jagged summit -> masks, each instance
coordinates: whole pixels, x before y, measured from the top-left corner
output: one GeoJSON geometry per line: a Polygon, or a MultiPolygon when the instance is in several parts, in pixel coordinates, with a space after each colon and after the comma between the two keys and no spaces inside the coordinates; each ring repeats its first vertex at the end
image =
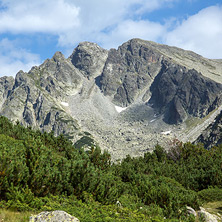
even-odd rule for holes
{"type": "Polygon", "coordinates": [[[90,142],[94,138],[101,147],[109,150],[113,155],[113,159],[120,158],[128,154],[140,156],[144,152],[153,148],[156,143],[164,144],[176,137],[184,141],[193,140],[207,127],[221,109],[222,75],[222,60],[209,60],[189,51],[139,39],[132,39],[115,49],[106,50],[94,43],[88,42],[82,42],[74,50],[70,57],[66,59],[61,52],[56,52],[52,58],[47,60],[39,66],[35,66],[27,73],[20,71],[15,78],[7,77],[0,78],[0,115],[4,115],[14,121],[18,119],[21,123],[43,131],[54,131],[56,135],[63,133],[79,145],[82,140],[90,142]],[[198,124],[203,124],[200,131],[198,124]]]}
{"type": "Polygon", "coordinates": [[[74,50],[72,54],[69,58],[73,65],[81,71],[84,76],[89,78],[92,77],[96,77],[101,74],[103,67],[108,55],[108,51],[102,48],[95,43],[87,42],[81,42],[74,50]]]}
{"type": "Polygon", "coordinates": [[[64,62],[65,59],[64,55],[60,52],[58,50],[53,56],[52,58],[55,62],[63,60],[64,62]]]}
{"type": "Polygon", "coordinates": [[[146,46],[150,48],[155,51],[157,51],[163,55],[163,56],[167,57],[173,61],[171,62],[177,63],[190,69],[194,69],[199,72],[200,72],[206,77],[210,78],[215,81],[221,83],[222,83],[222,77],[221,73],[222,67],[222,62],[221,64],[222,59],[208,59],[194,52],[189,50],[185,50],[174,46],[170,46],[140,39],[132,39],[127,42],[123,44],[132,44],[134,43],[146,46]]]}

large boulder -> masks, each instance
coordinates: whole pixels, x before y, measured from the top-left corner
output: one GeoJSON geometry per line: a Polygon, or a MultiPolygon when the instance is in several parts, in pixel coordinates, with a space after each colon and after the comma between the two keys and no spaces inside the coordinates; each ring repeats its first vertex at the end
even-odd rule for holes
{"type": "Polygon", "coordinates": [[[205,208],[200,207],[200,211],[198,211],[198,215],[200,219],[201,218],[206,222],[216,222],[221,221],[221,217],[220,219],[218,216],[211,214],[204,209],[205,208]]]}
{"type": "Polygon", "coordinates": [[[78,219],[63,211],[56,210],[58,211],[54,211],[50,212],[46,211],[42,212],[37,215],[31,216],[29,222],[79,222],[79,219],[78,219]]]}

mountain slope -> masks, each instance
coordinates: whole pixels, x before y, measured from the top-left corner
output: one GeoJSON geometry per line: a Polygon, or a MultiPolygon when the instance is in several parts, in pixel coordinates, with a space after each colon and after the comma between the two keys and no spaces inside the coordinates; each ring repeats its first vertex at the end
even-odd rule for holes
{"type": "Polygon", "coordinates": [[[198,143],[200,143],[199,142],[204,144],[205,148],[209,149],[214,146],[221,144],[222,144],[222,112],[220,112],[216,117],[212,123],[208,126],[196,140],[195,142],[198,143]]]}
{"type": "MultiPolygon", "coordinates": [[[[27,73],[20,71],[15,78],[7,77],[0,78],[0,114],[5,116],[14,121],[18,120],[24,124],[43,131],[54,131],[56,136],[63,133],[76,142],[81,138],[88,140],[95,139],[103,149],[108,149],[115,159],[121,158],[128,154],[135,155],[142,155],[144,151],[150,150],[158,142],[166,146],[175,136],[182,139],[182,135],[192,131],[202,121],[208,120],[202,129],[197,132],[197,137],[210,123],[209,119],[213,114],[214,110],[221,109],[222,75],[222,62],[218,60],[209,60],[194,53],[177,48],[137,39],[133,39],[121,45],[118,49],[105,50],[94,43],[86,42],[80,43],[69,58],[65,58],[60,52],[55,53],[52,59],[48,59],[38,67],[34,67],[27,73]]],[[[191,137],[183,137],[186,142],[191,137]]]]}

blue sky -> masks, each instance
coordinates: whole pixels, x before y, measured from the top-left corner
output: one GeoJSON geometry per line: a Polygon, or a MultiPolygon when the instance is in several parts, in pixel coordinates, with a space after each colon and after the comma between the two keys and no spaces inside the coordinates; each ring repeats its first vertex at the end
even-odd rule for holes
{"type": "Polygon", "coordinates": [[[107,49],[112,48],[116,48],[123,43],[132,38],[140,38],[191,50],[205,57],[215,59],[222,59],[222,4],[221,0],[115,0],[40,0],[36,1],[24,0],[0,0],[0,77],[6,75],[15,76],[19,70],[28,71],[32,66],[41,64],[46,58],[51,58],[56,51],[61,51],[67,58],[80,41],[92,41],[107,49]]]}

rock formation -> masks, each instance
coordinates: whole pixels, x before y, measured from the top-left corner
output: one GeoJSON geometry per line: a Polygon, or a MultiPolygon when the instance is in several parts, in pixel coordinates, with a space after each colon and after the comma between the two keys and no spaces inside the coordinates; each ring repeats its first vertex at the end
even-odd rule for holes
{"type": "Polygon", "coordinates": [[[209,149],[213,146],[215,146],[221,144],[222,144],[222,110],[220,113],[215,119],[202,133],[197,139],[195,142],[196,143],[203,143],[205,147],[205,148],[209,149]]]}
{"type": "Polygon", "coordinates": [[[31,216],[29,222],[79,222],[79,220],[75,217],[74,217],[63,211],[61,211],[57,210],[57,211],[48,212],[48,211],[41,212],[40,214],[31,216]]]}
{"type": "Polygon", "coordinates": [[[217,216],[218,215],[211,214],[204,209],[205,208],[200,207],[200,211],[198,211],[198,215],[201,220],[208,222],[217,222],[221,221],[221,217],[217,216]]]}
{"type": "Polygon", "coordinates": [[[188,132],[194,132],[197,138],[210,123],[210,117],[221,109],[222,73],[222,62],[218,60],[209,60],[189,51],[138,39],[132,39],[116,49],[105,50],[94,43],[86,42],[80,43],[74,50],[71,56],[66,59],[60,52],[56,52],[52,59],[48,59],[41,65],[33,68],[27,73],[20,71],[15,78],[9,77],[0,77],[0,115],[4,115],[13,121],[19,120],[24,125],[47,132],[53,130],[56,136],[63,133],[77,144],[87,141],[91,144],[93,140],[97,141],[102,148],[109,150],[115,159],[123,157],[128,154],[135,156],[140,155],[153,148],[156,143],[166,145],[168,141],[175,137],[186,141],[192,139],[188,132]],[[201,130],[195,130],[200,121],[207,122],[201,130]]]}
{"type": "Polygon", "coordinates": [[[187,211],[188,215],[192,215],[197,219],[194,221],[198,221],[213,222],[218,222],[222,220],[220,219],[222,219],[220,214],[215,215],[215,214],[210,213],[205,209],[202,207],[200,207],[200,210],[196,212],[193,208],[187,206],[187,211]]]}
{"type": "Polygon", "coordinates": [[[152,95],[149,103],[152,103],[154,108],[158,109],[160,112],[164,112],[164,119],[167,123],[176,124],[183,121],[190,115],[197,117],[203,117],[205,116],[217,107],[218,107],[221,96],[222,85],[211,80],[203,76],[194,69],[190,70],[186,68],[167,61],[163,61],[162,68],[151,86],[151,91],[152,95]]]}

